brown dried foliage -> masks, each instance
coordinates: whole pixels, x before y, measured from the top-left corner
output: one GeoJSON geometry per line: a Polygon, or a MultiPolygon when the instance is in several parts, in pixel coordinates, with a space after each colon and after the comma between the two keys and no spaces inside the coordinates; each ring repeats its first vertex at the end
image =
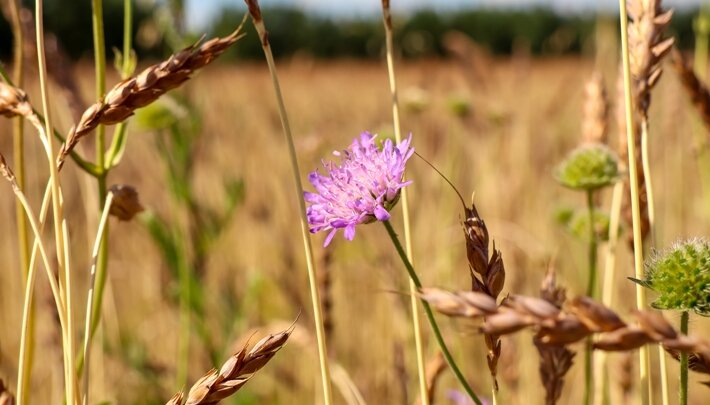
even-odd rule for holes
{"type": "Polygon", "coordinates": [[[116,217],[122,221],[129,221],[137,214],[143,211],[144,209],[139,200],[139,196],[137,191],[134,187],[127,185],[122,184],[111,186],[109,190],[114,196],[109,212],[109,214],[116,217]]]}
{"type": "Polygon", "coordinates": [[[2,379],[0,379],[0,405],[15,405],[15,399],[13,395],[5,385],[2,379]]]}
{"type": "Polygon", "coordinates": [[[536,332],[535,336],[541,343],[549,345],[568,345],[593,335],[597,335],[593,345],[595,349],[607,351],[626,351],[635,349],[647,344],[660,343],[668,350],[675,350],[692,354],[697,359],[696,364],[710,365],[710,342],[695,336],[687,336],[679,334],[658,311],[640,311],[634,313],[639,326],[625,323],[613,310],[587,297],[576,297],[561,309],[544,299],[519,295],[511,295],[498,307],[495,300],[483,293],[465,291],[461,292],[451,292],[439,289],[429,288],[421,290],[421,296],[440,312],[450,316],[473,318],[484,318],[485,322],[479,329],[482,333],[502,335],[513,333],[528,328],[533,328],[536,332]]]}
{"type": "Polygon", "coordinates": [[[10,118],[17,116],[21,116],[25,117],[33,114],[32,106],[30,104],[26,93],[20,89],[3,82],[0,82],[0,115],[10,118]]]}
{"type": "Polygon", "coordinates": [[[646,118],[650,101],[650,92],[652,88],[658,81],[662,73],[661,59],[672,49],[674,38],[663,39],[664,32],[670,23],[674,10],[663,10],[661,6],[661,0],[632,0],[627,3],[628,14],[630,19],[628,31],[630,70],[634,83],[634,102],[639,113],[646,118]]]}
{"type": "Polygon", "coordinates": [[[434,405],[435,399],[435,395],[438,382],[441,376],[447,367],[446,362],[441,352],[437,352],[434,357],[430,360],[426,366],[426,374],[425,376],[427,388],[427,397],[430,404],[434,405]]]}
{"type": "Polygon", "coordinates": [[[198,46],[197,43],[174,54],[165,61],[147,68],[137,75],[122,81],[109,90],[104,98],[91,106],[84,112],[80,120],[70,131],[66,141],[59,153],[58,161],[60,165],[81,139],[87,135],[99,125],[111,125],[119,123],[133,115],[136,109],[147,106],[168,91],[177,87],[189,79],[194,72],[212,62],[238,40],[241,36],[241,26],[230,35],[222,38],[214,38],[198,46]]]}
{"type": "MultiPolygon", "coordinates": [[[[540,340],[538,336],[534,336],[533,342],[540,356],[540,360],[539,371],[543,385],[546,391],[545,400],[546,405],[554,405],[559,399],[561,395],[565,376],[573,364],[575,353],[570,350],[565,346],[545,344],[540,340]]],[[[542,298],[556,307],[561,308],[565,302],[566,296],[565,289],[557,286],[556,281],[556,276],[553,268],[551,267],[543,281],[540,292],[542,298]]]]}
{"type": "Polygon", "coordinates": [[[606,144],[607,142],[609,103],[602,76],[599,72],[595,72],[585,86],[585,99],[583,107],[582,134],[582,142],[585,144],[606,144]]]}
{"type": "MultiPolygon", "coordinates": [[[[213,369],[197,381],[191,388],[184,403],[186,405],[201,405],[216,404],[232,395],[248,382],[252,376],[267,364],[271,359],[286,343],[292,331],[291,329],[265,337],[249,348],[249,343],[226,361],[219,370],[213,369]]],[[[167,402],[168,405],[183,405],[183,393],[178,393],[167,402]]]]}
{"type": "MultiPolygon", "coordinates": [[[[470,208],[464,206],[465,218],[462,224],[466,241],[467,256],[472,283],[472,291],[482,293],[491,298],[495,303],[504,285],[505,279],[505,270],[501,253],[493,243],[493,253],[489,256],[489,235],[485,223],[479,214],[473,202],[470,208]]],[[[484,333],[484,341],[488,350],[487,357],[487,362],[494,386],[494,390],[498,390],[497,367],[501,351],[501,344],[498,334],[492,333],[484,333]]]]}
{"type": "Polygon", "coordinates": [[[672,54],[672,58],[673,64],[692,103],[698,112],[706,128],[710,130],[710,93],[704,83],[702,83],[695,73],[690,60],[676,49],[672,54]]]}

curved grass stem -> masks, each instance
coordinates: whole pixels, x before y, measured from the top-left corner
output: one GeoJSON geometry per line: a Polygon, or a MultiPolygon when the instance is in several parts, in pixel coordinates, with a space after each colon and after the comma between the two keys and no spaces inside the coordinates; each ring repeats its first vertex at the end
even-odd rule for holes
{"type": "MultiPolygon", "coordinates": [[[[476,405],[481,405],[482,403],[468,383],[453,358],[444,340],[429,304],[422,298],[421,302],[430,325],[440,349],[450,368],[466,392],[476,405]]],[[[397,235],[389,221],[382,221],[392,242],[406,269],[411,280],[418,289],[422,287],[421,283],[401,244],[397,235]]]]}
{"type": "Polygon", "coordinates": [[[292,175],[294,179],[296,196],[298,203],[301,233],[308,272],[309,286],[316,330],[316,337],[317,341],[324,405],[332,405],[332,388],[321,305],[320,293],[318,287],[315,265],[310,234],[309,234],[305,203],[303,199],[303,188],[300,176],[300,171],[293,138],[281,91],[275,64],[265,25],[262,18],[260,8],[257,0],[246,0],[253,23],[259,36],[269,70],[276,99],[283,132],[287,143],[292,175]]]}
{"type": "MultiPolygon", "coordinates": [[[[624,89],[625,115],[627,136],[629,171],[629,181],[631,193],[634,259],[635,275],[636,279],[642,279],[644,275],[643,252],[643,244],[641,230],[641,224],[638,176],[636,162],[636,145],[635,141],[632,105],[630,65],[628,33],[628,17],[626,0],[619,0],[620,24],[624,89]]],[[[643,405],[649,404],[651,400],[651,382],[649,376],[649,367],[650,359],[648,347],[643,345],[639,350],[639,368],[641,399],[643,405]]],[[[643,286],[636,284],[636,302],[638,311],[646,308],[646,292],[643,286]]]]}
{"type": "MultiPolygon", "coordinates": [[[[400,143],[402,139],[398,99],[395,70],[394,71],[393,33],[390,9],[388,0],[383,0],[382,4],[386,43],[386,55],[390,88],[392,99],[392,111],[395,136],[396,142],[400,143]]],[[[429,405],[429,397],[427,388],[423,341],[415,284],[411,279],[409,283],[410,295],[410,307],[412,318],[412,325],[415,344],[416,361],[418,373],[418,379],[421,405],[429,405]]],[[[401,200],[405,246],[408,260],[413,263],[413,254],[409,208],[408,189],[401,189],[401,200]]]]}

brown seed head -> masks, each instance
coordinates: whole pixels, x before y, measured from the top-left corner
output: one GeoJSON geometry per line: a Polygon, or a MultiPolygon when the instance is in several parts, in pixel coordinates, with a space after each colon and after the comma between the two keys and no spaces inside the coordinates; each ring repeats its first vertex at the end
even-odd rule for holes
{"type": "Polygon", "coordinates": [[[60,165],[80,140],[100,124],[110,125],[122,122],[133,114],[135,110],[151,103],[168,91],[177,87],[190,78],[195,71],[210,63],[219,56],[229,47],[242,37],[240,25],[231,35],[221,38],[215,38],[206,42],[201,45],[195,44],[180,51],[161,63],[150,66],[135,76],[118,83],[106,94],[104,98],[87,109],[78,123],[71,129],[68,137],[60,152],[58,159],[60,165]]]}
{"type": "Polygon", "coordinates": [[[607,140],[609,105],[608,99],[601,74],[599,72],[595,72],[585,86],[585,100],[583,108],[582,133],[582,142],[586,144],[606,144],[607,140]]]}
{"type": "Polygon", "coordinates": [[[613,311],[588,297],[577,297],[570,302],[571,312],[575,314],[582,323],[590,330],[594,332],[609,332],[624,327],[625,323],[613,311]]]}
{"type": "Polygon", "coordinates": [[[10,118],[16,116],[27,116],[33,113],[31,105],[29,103],[26,93],[20,89],[0,81],[0,115],[10,118]]]}
{"type": "Polygon", "coordinates": [[[114,196],[110,209],[109,214],[114,216],[123,221],[129,221],[137,214],[144,210],[143,206],[140,203],[138,193],[132,186],[126,185],[112,185],[109,190],[114,196]]]}

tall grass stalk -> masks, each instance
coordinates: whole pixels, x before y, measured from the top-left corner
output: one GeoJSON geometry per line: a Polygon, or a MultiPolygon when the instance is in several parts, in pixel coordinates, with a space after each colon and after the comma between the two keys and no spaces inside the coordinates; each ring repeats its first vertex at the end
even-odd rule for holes
{"type": "MultiPolygon", "coordinates": [[[[447,347],[431,309],[427,301],[421,298],[421,303],[441,351],[449,366],[460,383],[473,402],[478,405],[482,404],[480,400],[475,393],[466,380],[463,374],[458,367],[447,347]]],[[[406,269],[411,280],[417,289],[421,289],[422,285],[412,265],[409,261],[405,252],[397,235],[389,221],[384,221],[383,223],[392,242],[406,269]]]]}
{"type": "MultiPolygon", "coordinates": [[[[402,140],[397,89],[394,66],[393,45],[393,28],[389,0],[382,0],[383,19],[385,28],[386,48],[386,55],[390,88],[392,99],[392,111],[395,137],[398,144],[402,140]]],[[[423,341],[419,315],[417,292],[414,282],[410,279],[409,283],[413,333],[415,342],[416,361],[417,365],[421,405],[429,405],[429,397],[427,388],[423,341]]],[[[413,264],[413,254],[408,196],[408,192],[405,187],[401,192],[401,204],[402,208],[404,236],[407,259],[413,264]]]]}
{"type": "Polygon", "coordinates": [[[293,138],[281,91],[275,64],[266,29],[261,15],[261,11],[257,0],[245,0],[254,25],[258,34],[266,59],[276,97],[283,132],[287,142],[290,163],[296,190],[299,212],[302,239],[306,258],[312,307],[313,308],[321,376],[324,404],[332,405],[332,391],[322,312],[320,304],[321,303],[311,242],[306,215],[306,209],[303,197],[303,188],[300,176],[300,171],[293,138]]]}
{"type": "MultiPolygon", "coordinates": [[[[644,172],[647,194],[647,205],[649,228],[650,244],[653,249],[657,246],[656,228],[655,203],[652,178],[650,167],[649,144],[648,140],[649,136],[649,126],[648,119],[644,117],[641,123],[641,131],[642,165],[644,172]]],[[[662,345],[657,345],[657,351],[659,362],[659,371],[661,379],[661,399],[663,405],[670,405],[670,397],[668,383],[668,374],[666,362],[666,354],[662,345]]]]}
{"type": "Polygon", "coordinates": [[[44,48],[43,0],[36,0],[35,5],[36,40],[40,86],[47,140],[46,149],[52,185],[52,201],[55,233],[56,251],[59,275],[64,277],[64,289],[66,309],[66,323],[62,331],[64,343],[63,349],[65,372],[66,402],[71,405],[76,404],[76,381],[74,371],[74,358],[72,304],[72,289],[70,269],[66,260],[66,242],[63,227],[65,226],[63,212],[60,182],[53,144],[53,140],[49,136],[53,130],[51,116],[45,53],[44,48]]]}
{"type": "Polygon", "coordinates": [[[28,220],[35,239],[32,253],[28,269],[27,281],[25,287],[18,368],[17,400],[19,404],[28,402],[29,397],[26,393],[28,387],[27,380],[23,381],[22,376],[30,374],[26,369],[31,368],[29,356],[30,344],[30,327],[32,302],[36,277],[35,267],[35,260],[38,250],[49,279],[50,286],[57,310],[59,321],[63,331],[67,321],[65,320],[66,307],[63,299],[44,246],[41,239],[41,235],[45,218],[48,212],[51,195],[51,184],[48,185],[41,208],[39,225],[35,219],[33,212],[27,200],[19,186],[15,189],[16,198],[23,208],[23,212],[28,220]]]}
{"type": "MultiPolygon", "coordinates": [[[[643,251],[643,243],[641,233],[641,226],[638,177],[636,162],[636,147],[634,135],[629,52],[627,0],[619,0],[620,24],[622,52],[625,110],[628,152],[629,172],[629,179],[631,194],[634,259],[635,277],[641,280],[644,276],[643,251]]],[[[641,399],[643,405],[650,404],[652,388],[649,373],[650,356],[647,346],[642,346],[639,350],[639,368],[641,399]]],[[[646,308],[646,292],[643,286],[636,284],[636,302],[638,311],[646,308]]]]}
{"type": "MultiPolygon", "coordinates": [[[[106,90],[105,77],[106,73],[105,52],[103,21],[102,0],[92,0],[92,21],[94,52],[96,98],[101,100],[106,90]]],[[[97,259],[95,301],[92,306],[92,310],[90,328],[88,332],[89,339],[92,339],[100,320],[103,297],[106,282],[108,262],[108,251],[107,236],[109,232],[108,223],[101,240],[97,259]]],[[[98,202],[101,207],[107,196],[107,171],[105,167],[105,128],[102,124],[96,128],[96,165],[99,171],[96,177],[98,193],[98,202]]]]}
{"type": "Polygon", "coordinates": [[[90,355],[91,345],[89,335],[91,318],[94,302],[93,297],[95,289],[96,273],[100,244],[104,237],[107,227],[110,208],[113,200],[113,194],[109,192],[101,215],[94,246],[92,252],[92,265],[90,270],[89,289],[87,299],[85,321],[85,330],[83,346],[83,357],[85,366],[83,369],[83,404],[87,405],[89,396],[89,383],[90,355]]]}
{"type": "MultiPolygon", "coordinates": [[[[20,17],[20,7],[19,0],[10,0],[9,4],[11,16],[11,25],[13,36],[13,79],[17,86],[22,88],[24,80],[24,34],[20,17]]],[[[17,229],[17,239],[19,250],[19,258],[25,284],[28,283],[30,270],[28,266],[30,261],[29,235],[24,208],[20,201],[16,199],[15,209],[17,229]]],[[[24,124],[24,117],[18,115],[13,121],[13,154],[15,175],[17,184],[20,190],[25,190],[24,124]]],[[[31,376],[34,353],[35,309],[34,302],[30,296],[30,301],[27,314],[27,343],[24,373],[18,376],[18,386],[26,388],[30,380],[31,376]]],[[[20,405],[26,405],[28,399],[26,395],[20,405]]]]}
{"type": "MultiPolygon", "coordinates": [[[[622,181],[618,181],[613,187],[610,214],[610,218],[608,234],[608,241],[606,245],[606,250],[602,288],[602,303],[608,307],[612,307],[616,273],[616,261],[619,236],[624,185],[622,181]]],[[[595,387],[595,392],[594,405],[600,405],[609,402],[610,394],[607,359],[608,361],[608,354],[603,351],[596,355],[595,360],[595,373],[594,377],[595,387]]]]}

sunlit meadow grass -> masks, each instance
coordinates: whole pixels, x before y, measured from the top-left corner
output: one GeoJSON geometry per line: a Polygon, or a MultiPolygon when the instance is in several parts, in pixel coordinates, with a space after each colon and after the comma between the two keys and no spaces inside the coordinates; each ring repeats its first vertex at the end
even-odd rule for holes
{"type": "MultiPolygon", "coordinates": [[[[465,195],[475,191],[475,201],[506,260],[506,292],[535,295],[550,262],[557,268],[558,280],[573,295],[585,293],[587,251],[556,222],[553,215],[561,205],[583,206],[583,197],[558,187],[553,176],[554,167],[579,140],[583,86],[594,66],[587,58],[532,60],[516,57],[491,62],[488,83],[471,83],[456,63],[436,61],[400,62],[397,71],[399,89],[418,88],[428,93],[428,106],[421,111],[402,108],[402,131],[415,133],[415,149],[444,172],[465,195]],[[465,117],[452,110],[449,99],[466,97],[472,109],[465,117]]],[[[302,252],[286,154],[266,68],[261,64],[213,66],[208,74],[197,75],[187,87],[204,119],[194,175],[201,200],[209,205],[219,205],[222,174],[241,176],[246,184],[246,198],[208,259],[205,284],[208,291],[231,289],[240,306],[239,332],[275,319],[291,319],[301,310],[301,324],[312,330],[302,252]]],[[[111,234],[110,281],[104,307],[104,322],[93,354],[99,365],[92,376],[93,398],[128,403],[164,400],[174,393],[177,311],[164,298],[175,288],[145,229],[135,222],[113,223],[111,234]]],[[[374,226],[350,243],[337,237],[330,246],[334,332],[329,344],[334,357],[347,371],[369,404],[401,403],[404,397],[396,365],[398,346],[404,347],[409,400],[416,397],[416,376],[409,325],[405,275],[383,229],[374,226]]],[[[303,179],[333,150],[340,149],[365,128],[387,137],[393,135],[385,64],[353,62],[323,62],[296,58],[280,62],[280,76],[300,159],[303,179]]],[[[668,71],[654,93],[651,118],[653,174],[656,194],[658,246],[667,246],[680,237],[701,235],[708,230],[690,135],[690,110],[677,78],[668,71]]],[[[457,197],[426,164],[414,156],[409,164],[412,230],[418,273],[425,285],[467,290],[471,284],[460,227],[461,213],[457,197]]],[[[316,345],[291,344],[244,390],[239,403],[313,403],[318,394],[316,345]]],[[[4,226],[0,238],[0,326],[0,376],[15,376],[22,291],[13,229],[13,200],[6,184],[1,185],[0,213],[4,226]]],[[[173,209],[166,197],[165,172],[151,134],[134,128],[123,163],[111,173],[110,183],[127,183],[139,189],[144,207],[169,216],[173,209]]],[[[505,349],[499,367],[501,403],[522,404],[543,396],[529,332],[504,340],[505,349]]],[[[74,247],[75,268],[86,271],[97,218],[93,186],[69,163],[63,179],[74,247]]],[[[37,357],[47,361],[35,367],[33,401],[47,403],[61,386],[60,348],[54,339],[45,280],[40,289],[37,357]]],[[[474,327],[440,318],[442,329],[475,390],[483,396],[490,390],[484,346],[474,327]]],[[[625,246],[620,249],[615,310],[627,316],[634,306],[631,282],[625,278],[633,275],[632,260],[625,246]]],[[[34,137],[28,136],[29,194],[36,204],[44,185],[38,174],[40,150],[34,137]]],[[[562,394],[562,404],[581,400],[582,363],[579,355],[562,394]]],[[[198,344],[192,353],[189,380],[194,381],[212,365],[198,344]]],[[[75,69],[87,99],[92,100],[91,66],[81,65],[75,69]]],[[[66,131],[72,121],[63,104],[56,104],[55,125],[66,131]]],[[[448,371],[439,383],[439,403],[445,403],[446,390],[459,388],[448,371]]],[[[615,60],[604,66],[607,89],[613,89],[616,73],[615,60]]],[[[697,387],[698,375],[691,373],[691,398],[700,404],[704,387],[697,387]]],[[[611,382],[619,374],[620,355],[610,355],[611,382]]],[[[220,310],[216,294],[207,296],[209,309],[220,310]]],[[[26,85],[32,100],[39,100],[35,81],[26,85]]],[[[702,336],[708,329],[702,320],[690,329],[702,336]]],[[[10,137],[0,137],[0,150],[11,150],[10,137]]],[[[433,358],[435,345],[427,332],[427,355],[433,358]]],[[[315,236],[315,254],[321,256],[322,236],[315,236]]],[[[1,134],[10,132],[10,122],[0,119],[1,134]]],[[[77,277],[77,290],[86,291],[85,277],[77,277]]],[[[675,389],[677,367],[671,367],[671,389],[675,389]]],[[[608,207],[610,191],[601,198],[608,207]]]]}

